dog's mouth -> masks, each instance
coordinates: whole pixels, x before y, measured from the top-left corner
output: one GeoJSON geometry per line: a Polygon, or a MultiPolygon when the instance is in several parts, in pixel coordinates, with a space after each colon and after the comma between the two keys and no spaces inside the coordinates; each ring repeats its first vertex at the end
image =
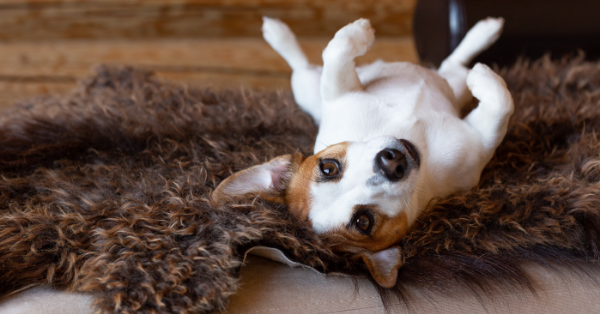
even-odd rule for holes
{"type": "Polygon", "coordinates": [[[409,141],[404,139],[400,139],[399,141],[401,142],[410,158],[414,161],[417,167],[420,167],[420,157],[419,152],[415,146],[409,141]]]}

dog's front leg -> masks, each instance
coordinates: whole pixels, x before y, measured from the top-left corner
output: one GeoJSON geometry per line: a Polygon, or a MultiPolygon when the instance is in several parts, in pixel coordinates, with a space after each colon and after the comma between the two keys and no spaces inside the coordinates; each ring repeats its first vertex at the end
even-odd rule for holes
{"type": "Polygon", "coordinates": [[[264,38],[271,46],[275,50],[285,59],[293,70],[291,81],[292,88],[295,100],[301,108],[312,116],[316,124],[320,124],[321,116],[321,106],[320,87],[321,67],[309,64],[308,60],[301,48],[294,34],[288,26],[280,20],[266,17],[263,17],[263,25],[262,29],[264,38]]]}
{"type": "Polygon", "coordinates": [[[479,100],[479,104],[465,119],[477,132],[481,139],[486,157],[485,164],[491,158],[495,150],[506,134],[509,119],[514,110],[512,97],[503,79],[488,67],[482,64],[476,64],[467,76],[467,84],[473,95],[479,100]]]}
{"type": "Polygon", "coordinates": [[[339,30],[323,52],[323,59],[324,65],[321,80],[321,96],[324,101],[331,101],[346,93],[364,89],[355,70],[354,58],[365,54],[374,42],[374,31],[367,19],[360,19],[339,30]]]}

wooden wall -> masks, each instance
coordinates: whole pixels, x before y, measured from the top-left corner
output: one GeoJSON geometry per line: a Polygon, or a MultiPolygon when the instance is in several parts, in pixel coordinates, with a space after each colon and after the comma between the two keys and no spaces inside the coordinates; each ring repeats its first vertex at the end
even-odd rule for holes
{"type": "Polygon", "coordinates": [[[172,1],[160,0],[66,0],[62,1],[42,0],[1,0],[0,5],[0,40],[45,40],[68,39],[91,39],[189,38],[260,37],[261,17],[265,15],[279,17],[287,22],[300,37],[312,37],[329,36],[348,22],[363,17],[370,18],[379,36],[411,36],[411,15],[416,0],[386,0],[376,1],[354,0],[176,0],[172,1]]]}
{"type": "Polygon", "coordinates": [[[360,17],[369,18],[376,30],[377,41],[372,50],[358,62],[371,62],[379,58],[390,61],[417,61],[411,35],[412,13],[417,0],[386,0],[372,1],[350,0],[91,0],[0,0],[0,105],[43,93],[60,93],[71,89],[77,80],[90,74],[94,66],[101,63],[116,64],[127,64],[154,70],[160,78],[179,81],[192,85],[210,85],[216,88],[243,86],[271,89],[289,88],[290,68],[262,39],[260,29],[262,15],[281,18],[296,32],[311,61],[319,64],[321,51],[335,32],[344,25],[360,17]]]}

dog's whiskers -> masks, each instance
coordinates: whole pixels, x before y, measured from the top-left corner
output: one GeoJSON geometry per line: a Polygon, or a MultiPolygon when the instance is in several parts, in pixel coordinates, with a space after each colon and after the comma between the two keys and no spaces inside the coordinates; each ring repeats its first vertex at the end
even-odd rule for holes
{"type": "Polygon", "coordinates": [[[414,209],[412,205],[412,202],[410,202],[410,198],[408,201],[407,198],[406,196],[402,198],[402,200],[404,203],[406,209],[411,211],[412,213],[414,210],[414,209]]]}
{"type": "Polygon", "coordinates": [[[416,183],[413,183],[412,186],[413,190],[420,196],[427,197],[427,190],[425,188],[417,186],[416,183]]]}

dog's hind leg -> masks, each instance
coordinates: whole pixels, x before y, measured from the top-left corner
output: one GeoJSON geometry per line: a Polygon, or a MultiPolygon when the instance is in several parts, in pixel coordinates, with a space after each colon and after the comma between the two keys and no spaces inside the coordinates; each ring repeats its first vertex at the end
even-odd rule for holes
{"type": "Polygon", "coordinates": [[[276,51],[283,57],[293,70],[291,81],[292,88],[295,100],[302,109],[311,115],[317,124],[320,124],[321,116],[320,81],[322,70],[320,66],[310,65],[305,55],[298,43],[294,34],[285,23],[277,19],[263,17],[263,24],[262,29],[264,38],[271,46],[276,51]]]}
{"type": "Polygon", "coordinates": [[[466,83],[475,98],[479,99],[479,105],[474,109],[465,117],[465,121],[475,130],[480,138],[483,145],[483,156],[485,164],[489,161],[497,147],[503,139],[506,134],[509,119],[512,114],[514,109],[512,97],[503,79],[488,67],[482,64],[478,63],[473,68],[467,76],[466,83]]]}
{"type": "Polygon", "coordinates": [[[488,48],[498,39],[502,31],[504,20],[501,18],[490,18],[480,21],[471,28],[459,45],[452,53],[449,57],[444,60],[437,72],[447,80],[454,93],[456,100],[456,108],[459,112],[464,105],[468,103],[472,99],[472,95],[467,86],[466,81],[468,70],[466,67],[475,57],[488,48]]]}
{"type": "Polygon", "coordinates": [[[323,52],[323,62],[324,60],[323,73],[321,79],[321,96],[324,102],[333,100],[344,94],[349,92],[362,90],[363,88],[356,72],[354,58],[362,55],[366,53],[372,45],[374,40],[374,31],[367,19],[360,19],[350,24],[349,24],[338,31],[323,52]]]}

